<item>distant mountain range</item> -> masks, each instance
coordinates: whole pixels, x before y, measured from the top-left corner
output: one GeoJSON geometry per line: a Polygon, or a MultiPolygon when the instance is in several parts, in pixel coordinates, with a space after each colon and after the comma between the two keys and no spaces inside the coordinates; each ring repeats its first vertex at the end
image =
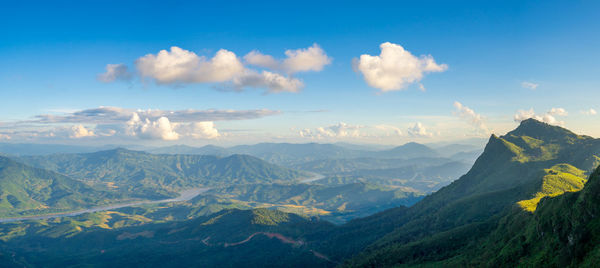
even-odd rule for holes
{"type": "MultiPolygon", "coordinates": [[[[314,218],[309,219],[270,210],[225,210],[211,216],[176,223],[154,224],[111,230],[90,230],[71,237],[21,236],[5,243],[3,256],[14,256],[13,261],[27,260],[37,264],[46,263],[62,266],[66,260],[90,264],[144,264],[148,266],[214,265],[242,265],[238,260],[247,260],[248,265],[348,267],[435,266],[445,267],[468,266],[508,267],[521,266],[592,266],[597,263],[598,227],[600,170],[594,171],[600,163],[600,140],[575,134],[565,129],[532,120],[526,120],[516,129],[501,137],[492,136],[483,152],[469,172],[453,183],[430,195],[411,207],[397,207],[338,226],[331,225],[314,218]],[[52,250],[39,254],[32,246],[43,241],[52,250]],[[147,258],[149,251],[157,255],[147,258]],[[175,260],[170,263],[162,260],[175,260]]],[[[255,192],[243,190],[243,195],[255,192]]]]}
{"type": "Polygon", "coordinates": [[[443,153],[447,157],[459,153],[465,153],[478,151],[478,148],[470,145],[459,145],[444,147],[441,154],[427,146],[420,144],[411,142],[391,149],[385,149],[381,150],[359,146],[311,143],[303,144],[281,143],[261,143],[254,145],[242,145],[226,148],[209,145],[202,147],[192,147],[184,145],[178,145],[148,150],[149,152],[157,154],[187,154],[210,155],[218,155],[222,156],[234,154],[245,154],[254,156],[270,162],[286,166],[293,166],[312,161],[327,159],[346,159],[361,158],[406,159],[429,157],[441,157],[443,153]]]}
{"type": "Polygon", "coordinates": [[[25,156],[18,158],[18,160],[35,167],[51,170],[79,180],[114,189],[138,197],[145,197],[162,198],[166,196],[173,196],[177,190],[193,187],[255,183],[289,182],[301,177],[310,176],[301,172],[277,166],[248,155],[233,155],[222,157],[207,155],[161,155],[118,148],[112,150],[80,154],[58,154],[38,156],[25,156]]]}

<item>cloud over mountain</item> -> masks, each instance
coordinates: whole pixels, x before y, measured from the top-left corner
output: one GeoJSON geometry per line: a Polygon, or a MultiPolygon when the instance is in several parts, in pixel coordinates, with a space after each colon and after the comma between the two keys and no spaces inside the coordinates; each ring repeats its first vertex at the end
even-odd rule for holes
{"type": "Polygon", "coordinates": [[[58,115],[50,114],[39,115],[31,120],[15,122],[11,123],[12,132],[2,132],[0,138],[7,139],[13,136],[21,138],[67,138],[76,139],[83,138],[122,137],[171,141],[185,138],[194,139],[214,139],[224,136],[215,126],[215,121],[225,121],[255,119],[280,114],[280,112],[265,109],[257,110],[175,110],[131,109],[116,107],[97,107],[58,115]]]}
{"type": "Polygon", "coordinates": [[[543,114],[536,114],[533,108],[527,110],[519,110],[514,116],[514,122],[520,122],[524,120],[532,118],[549,124],[562,126],[566,123],[557,119],[556,116],[567,116],[568,112],[563,108],[553,108],[547,112],[543,114]]]}

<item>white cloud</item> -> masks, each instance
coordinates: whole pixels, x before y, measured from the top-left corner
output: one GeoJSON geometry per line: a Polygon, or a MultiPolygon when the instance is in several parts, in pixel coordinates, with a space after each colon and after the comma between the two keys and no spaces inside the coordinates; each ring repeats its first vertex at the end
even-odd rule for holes
{"type": "Polygon", "coordinates": [[[521,83],[521,86],[524,88],[526,88],[532,90],[538,89],[536,88],[540,85],[535,83],[525,81],[521,83]]]}
{"type": "Polygon", "coordinates": [[[76,125],[71,127],[71,130],[69,136],[71,138],[76,138],[91,137],[96,136],[92,130],[87,128],[80,124],[81,125],[76,125]]]}
{"type": "Polygon", "coordinates": [[[107,64],[106,68],[106,72],[98,75],[97,79],[102,82],[107,83],[113,82],[118,80],[123,81],[130,81],[133,76],[133,74],[128,71],[128,67],[124,64],[107,64]]]}
{"type": "Polygon", "coordinates": [[[331,63],[331,59],[319,45],[313,43],[313,46],[304,49],[288,50],[285,51],[286,58],[278,61],[271,56],[263,54],[256,50],[252,51],[244,56],[244,60],[249,64],[277,71],[282,71],[291,74],[299,72],[316,71],[320,71],[327,65],[331,63]]]}
{"type": "Polygon", "coordinates": [[[280,67],[280,63],[272,57],[273,56],[263,54],[257,50],[254,50],[244,56],[244,60],[249,64],[266,68],[273,69],[279,69],[280,67]]]}
{"type": "Polygon", "coordinates": [[[208,59],[203,56],[198,56],[193,52],[173,46],[170,51],[162,50],[157,54],[148,54],[138,59],[135,63],[138,70],[142,77],[148,77],[153,78],[158,84],[181,83],[192,83],[223,82],[228,81],[241,74],[244,70],[244,66],[238,58],[233,52],[223,49],[219,50],[212,59],[208,59]]]}
{"type": "Polygon", "coordinates": [[[214,139],[220,137],[221,135],[215,127],[214,122],[195,122],[188,124],[178,124],[176,128],[181,135],[191,137],[195,139],[214,139]]]}
{"type": "Polygon", "coordinates": [[[0,140],[10,140],[11,138],[12,137],[6,134],[0,134],[0,140]]]}
{"type": "Polygon", "coordinates": [[[399,128],[391,125],[387,125],[383,124],[384,125],[379,125],[373,126],[377,129],[386,132],[386,136],[391,136],[390,133],[396,136],[401,136],[403,135],[403,131],[399,128]]]}
{"type": "Polygon", "coordinates": [[[299,80],[294,78],[288,77],[275,73],[267,71],[262,71],[262,73],[258,73],[254,71],[248,70],[244,75],[240,76],[233,79],[233,84],[234,88],[240,90],[246,87],[267,88],[269,93],[290,92],[298,92],[304,87],[303,83],[299,80]]]}
{"type": "Polygon", "coordinates": [[[10,129],[10,132],[0,131],[1,139],[7,139],[11,137],[21,139],[42,138],[66,138],[77,139],[85,137],[107,138],[105,137],[126,138],[156,139],[169,141],[187,138],[192,139],[215,139],[226,135],[229,133],[221,133],[215,126],[214,121],[254,119],[281,113],[277,111],[273,111],[264,109],[239,111],[233,110],[181,110],[177,111],[163,110],[136,110],[117,107],[100,107],[56,115],[40,115],[33,120],[12,122],[9,126],[4,126],[0,129],[10,129]]]}
{"type": "Polygon", "coordinates": [[[559,116],[567,116],[568,114],[568,112],[563,108],[553,108],[547,113],[549,114],[559,116]]]}
{"type": "Polygon", "coordinates": [[[596,115],[597,113],[597,111],[595,109],[591,108],[590,109],[581,111],[582,114],[587,115],[596,115]]]}
{"type": "Polygon", "coordinates": [[[313,129],[303,129],[298,132],[301,137],[315,138],[319,139],[326,138],[355,138],[361,136],[360,129],[365,127],[358,125],[351,125],[341,122],[337,124],[324,127],[320,127],[313,129]]]}
{"type": "Polygon", "coordinates": [[[167,117],[174,122],[190,122],[219,121],[236,120],[253,119],[280,114],[280,111],[276,111],[264,109],[250,110],[197,110],[193,109],[183,110],[170,110],[148,109],[144,110],[138,109],[137,110],[118,107],[111,107],[99,106],[101,107],[76,111],[59,115],[45,114],[36,116],[34,120],[25,121],[22,123],[39,123],[43,124],[62,123],[104,124],[120,123],[128,121],[132,116],[135,113],[144,118],[148,118],[155,121],[161,117],[167,117]]]}
{"type": "MultiPolygon", "coordinates": [[[[293,73],[312,71],[320,71],[327,65],[331,63],[331,59],[320,46],[314,44],[308,48],[285,51],[286,58],[279,60],[270,55],[266,55],[256,50],[252,51],[243,57],[246,64],[262,67],[270,70],[257,70],[246,67],[235,53],[224,49],[219,50],[212,58],[198,55],[191,51],[174,46],[167,50],[162,50],[155,54],[148,54],[135,60],[136,72],[143,78],[150,78],[158,84],[172,84],[176,85],[198,83],[216,83],[215,88],[232,89],[240,91],[247,87],[260,88],[266,88],[268,93],[291,92],[299,92],[304,86],[301,80],[292,77],[293,73]]],[[[105,82],[113,82],[117,80],[130,80],[132,75],[124,64],[108,64],[106,73],[98,75],[98,80],[105,82]]]]}
{"type": "Polygon", "coordinates": [[[327,65],[331,63],[331,58],[326,55],[322,48],[316,44],[312,44],[314,45],[306,49],[288,50],[284,54],[288,57],[283,60],[282,66],[285,71],[289,73],[303,72],[310,71],[320,71],[327,65]]]}
{"type": "Polygon", "coordinates": [[[490,132],[484,121],[483,117],[470,108],[457,101],[455,101],[453,106],[457,109],[456,110],[455,114],[464,119],[469,123],[475,126],[486,133],[486,134],[490,132]]]}
{"type": "Polygon", "coordinates": [[[380,45],[381,53],[378,57],[364,54],[355,62],[355,69],[361,72],[368,85],[386,92],[386,91],[401,90],[410,84],[420,81],[426,73],[433,72],[442,72],[448,69],[447,64],[437,64],[431,55],[424,55],[417,57],[405,50],[402,46],[387,42],[380,45]]]}
{"type": "Polygon", "coordinates": [[[128,135],[135,136],[146,139],[160,139],[169,141],[170,140],[179,140],[179,133],[175,132],[174,127],[171,123],[167,117],[161,117],[155,121],[152,121],[147,118],[145,120],[141,120],[135,112],[130,121],[127,122],[128,130],[128,135]]]}
{"type": "Polygon", "coordinates": [[[517,123],[531,118],[535,119],[539,121],[554,125],[564,126],[565,122],[557,119],[556,116],[565,116],[569,114],[565,109],[561,108],[553,108],[549,111],[545,113],[540,115],[535,113],[533,108],[527,110],[520,110],[514,115],[514,119],[517,123]]]}
{"type": "Polygon", "coordinates": [[[408,132],[411,136],[416,137],[432,137],[433,135],[432,133],[428,132],[424,125],[422,123],[418,122],[416,123],[415,123],[408,128],[408,132]]]}

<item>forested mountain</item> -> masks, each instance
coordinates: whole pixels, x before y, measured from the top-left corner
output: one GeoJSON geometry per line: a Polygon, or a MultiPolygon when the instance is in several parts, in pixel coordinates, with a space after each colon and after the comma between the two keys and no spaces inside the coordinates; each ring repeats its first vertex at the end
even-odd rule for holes
{"type": "MultiPolygon", "coordinates": [[[[63,266],[72,263],[85,263],[91,265],[142,265],[146,266],[217,265],[241,265],[272,266],[342,266],[355,267],[432,266],[456,267],[467,266],[511,267],[520,266],[593,266],[598,260],[598,227],[597,216],[600,211],[599,187],[600,140],[575,134],[563,128],[549,125],[535,120],[526,120],[516,129],[500,137],[493,135],[472,168],[461,178],[410,207],[399,206],[364,218],[359,218],[337,226],[316,218],[308,218],[273,210],[223,210],[213,215],[173,222],[165,219],[160,223],[139,224],[122,209],[116,221],[104,216],[98,225],[87,215],[92,227],[82,230],[65,228],[75,223],[41,221],[21,230],[15,225],[0,230],[0,237],[4,237],[2,259],[12,255],[12,261],[20,265],[50,264],[63,266]],[[62,250],[49,250],[39,254],[35,245],[62,250]],[[145,258],[150,252],[159,253],[145,258]],[[63,233],[58,230],[76,230],[63,233]]],[[[254,202],[281,200],[314,203],[329,203],[337,205],[334,195],[329,195],[326,189],[307,185],[304,189],[273,185],[247,185],[216,190],[213,197],[221,200],[225,195],[254,202]]],[[[336,180],[329,177],[330,186],[336,180]]]]}
{"type": "Polygon", "coordinates": [[[17,162],[11,159],[0,156],[0,214],[2,217],[34,214],[44,212],[44,213],[61,211],[82,208],[93,205],[103,204],[117,201],[123,197],[118,194],[99,190],[60,174],[53,172],[28,166],[17,162]]]}
{"type": "Polygon", "coordinates": [[[57,154],[45,156],[30,156],[18,158],[19,160],[36,167],[52,170],[79,180],[86,181],[141,197],[149,197],[174,196],[174,191],[184,188],[204,186],[276,182],[288,182],[306,175],[300,172],[277,166],[266,162],[255,157],[244,155],[234,155],[223,157],[200,155],[158,155],[123,149],[116,149],[92,153],[80,154],[57,154]]]}

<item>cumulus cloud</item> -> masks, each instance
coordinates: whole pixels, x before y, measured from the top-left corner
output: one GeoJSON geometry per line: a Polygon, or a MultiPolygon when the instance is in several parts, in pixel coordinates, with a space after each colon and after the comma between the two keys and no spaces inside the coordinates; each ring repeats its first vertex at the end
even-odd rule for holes
{"type": "Polygon", "coordinates": [[[116,81],[128,81],[132,79],[133,75],[133,74],[128,71],[128,67],[124,64],[107,64],[106,69],[107,70],[103,73],[98,75],[97,78],[100,82],[108,83],[116,81]]]}
{"type": "Polygon", "coordinates": [[[196,139],[214,139],[220,137],[221,135],[215,127],[214,122],[196,122],[188,124],[178,124],[176,128],[177,128],[177,132],[181,133],[183,136],[187,136],[196,139]]]}
{"type": "Polygon", "coordinates": [[[361,55],[359,59],[355,60],[355,64],[354,68],[360,72],[369,86],[382,90],[384,92],[396,90],[401,90],[413,83],[418,82],[423,78],[426,73],[435,72],[442,72],[448,69],[447,64],[437,64],[431,55],[424,55],[417,57],[412,54],[401,46],[387,42],[380,45],[381,53],[377,56],[373,56],[365,54],[361,55]]]}
{"type": "Polygon", "coordinates": [[[237,77],[233,79],[233,85],[236,90],[241,90],[246,87],[263,88],[267,88],[269,93],[290,92],[298,92],[304,87],[303,83],[299,80],[291,77],[287,77],[279,74],[267,71],[263,71],[260,73],[253,71],[248,71],[243,75],[237,77]]]}
{"type": "Polygon", "coordinates": [[[521,83],[521,86],[524,88],[526,88],[532,90],[538,89],[536,88],[540,85],[535,83],[525,81],[521,83]]]}
{"type": "Polygon", "coordinates": [[[514,116],[514,121],[519,122],[532,118],[542,122],[548,123],[549,124],[562,126],[566,123],[557,119],[556,116],[567,116],[568,112],[562,108],[553,108],[547,112],[543,114],[536,114],[533,108],[527,110],[519,110],[514,116]]]}
{"type": "Polygon", "coordinates": [[[11,138],[12,137],[6,134],[0,134],[0,140],[10,140],[11,138]]]}
{"type": "Polygon", "coordinates": [[[597,111],[595,109],[591,108],[590,109],[581,111],[582,114],[587,115],[596,115],[597,113],[597,111]]]}
{"type": "Polygon", "coordinates": [[[272,69],[280,69],[280,63],[276,60],[270,55],[266,55],[257,50],[254,50],[244,56],[244,59],[246,63],[257,66],[272,69]]]}
{"type": "Polygon", "coordinates": [[[6,140],[9,135],[21,138],[37,138],[44,137],[77,139],[87,137],[103,138],[107,137],[153,139],[169,141],[184,139],[215,139],[226,135],[228,133],[221,133],[216,127],[214,121],[238,120],[253,119],[279,114],[281,112],[263,109],[259,110],[179,110],[175,111],[167,110],[140,109],[136,110],[117,107],[101,107],[89,109],[55,115],[38,115],[32,120],[14,122],[4,128],[10,128],[12,133],[0,132],[6,140]]]}
{"type": "Polygon", "coordinates": [[[256,50],[253,51],[244,56],[244,60],[249,64],[261,67],[284,72],[291,74],[299,72],[316,71],[322,71],[325,66],[331,63],[331,59],[319,45],[313,43],[313,46],[304,49],[288,50],[285,51],[286,58],[282,60],[277,60],[272,56],[263,54],[256,50]]]}
{"type": "MultiPolygon", "coordinates": [[[[246,64],[265,68],[261,70],[256,70],[244,65],[242,61],[234,52],[223,49],[219,50],[212,58],[198,55],[191,51],[174,46],[167,50],[162,50],[155,54],[148,54],[135,60],[136,71],[142,78],[150,79],[161,85],[169,84],[176,85],[202,83],[212,83],[218,89],[233,90],[240,91],[246,88],[265,88],[267,93],[298,92],[304,87],[302,81],[292,75],[299,72],[320,71],[327,65],[331,63],[331,59],[320,46],[314,43],[311,47],[293,50],[285,50],[285,59],[277,60],[273,56],[263,54],[257,50],[252,51],[243,57],[246,64]]],[[[103,82],[113,82],[117,80],[130,80],[132,75],[124,64],[108,64],[105,73],[98,76],[99,80],[103,82]]]]}
{"type": "Polygon", "coordinates": [[[331,58],[327,56],[325,52],[316,44],[312,44],[314,45],[306,49],[288,50],[284,54],[288,57],[283,60],[282,66],[285,71],[289,73],[303,72],[310,71],[320,71],[327,65],[331,63],[331,58]]]}
{"type": "Polygon", "coordinates": [[[468,107],[457,101],[454,102],[454,106],[456,109],[455,114],[469,123],[473,125],[479,129],[485,132],[486,134],[490,132],[484,121],[483,117],[472,109],[468,107]]]}
{"type": "Polygon", "coordinates": [[[383,124],[384,125],[379,125],[373,126],[377,129],[385,132],[386,134],[386,136],[391,136],[390,134],[397,136],[401,136],[403,135],[403,131],[399,128],[391,125],[387,125],[383,124]]]}
{"type": "Polygon", "coordinates": [[[193,52],[174,46],[168,51],[163,49],[157,54],[148,54],[138,59],[135,63],[138,70],[142,77],[148,77],[154,79],[158,84],[181,83],[195,83],[218,82],[224,82],[230,80],[243,72],[244,66],[238,58],[233,52],[223,49],[219,50],[211,59],[197,55],[193,52]]]}
{"type": "Polygon", "coordinates": [[[70,138],[76,138],[91,137],[95,136],[93,130],[87,128],[80,124],[80,125],[73,126],[71,127],[71,131],[69,135],[70,138]]]}
{"type": "Polygon", "coordinates": [[[174,130],[174,126],[167,117],[161,117],[155,121],[151,121],[150,119],[141,120],[141,119],[137,113],[134,113],[131,119],[127,123],[127,134],[131,136],[135,136],[146,139],[160,139],[169,141],[170,140],[179,140],[179,134],[174,130]]]}
{"type": "Polygon", "coordinates": [[[410,135],[414,137],[431,137],[434,135],[428,131],[427,130],[423,124],[419,122],[412,124],[408,129],[409,136],[410,135]]]}

